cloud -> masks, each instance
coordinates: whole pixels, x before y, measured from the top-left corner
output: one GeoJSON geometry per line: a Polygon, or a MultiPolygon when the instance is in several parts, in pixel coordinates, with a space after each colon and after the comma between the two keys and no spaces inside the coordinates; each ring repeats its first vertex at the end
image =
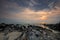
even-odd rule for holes
{"type": "Polygon", "coordinates": [[[24,11],[16,14],[17,18],[21,17],[24,18],[28,19],[29,20],[37,20],[37,18],[43,16],[43,15],[47,15],[48,14],[44,11],[39,11],[37,12],[31,9],[27,8],[23,10],[24,11]]]}
{"type": "Polygon", "coordinates": [[[60,7],[60,0],[57,0],[50,2],[48,5],[50,9],[53,9],[57,7],[60,7]]]}
{"type": "Polygon", "coordinates": [[[55,11],[55,9],[51,10],[47,11],[49,10],[43,10],[35,11],[29,8],[25,8],[22,12],[19,12],[15,14],[10,18],[15,19],[13,18],[17,19],[22,20],[22,21],[30,23],[31,22],[32,23],[39,23],[43,22],[50,23],[55,23],[59,21],[60,19],[60,10],[59,12],[60,9],[56,9],[55,11]],[[33,21],[34,22],[32,22],[32,21],[33,21]]]}
{"type": "Polygon", "coordinates": [[[19,12],[23,12],[21,11],[25,9],[24,8],[19,6],[16,2],[9,2],[5,0],[0,0],[1,1],[0,6],[0,18],[5,18],[3,17],[8,18],[10,15],[10,17],[14,14],[19,12]]]}
{"type": "Polygon", "coordinates": [[[1,8],[0,6],[0,18],[6,18],[13,19],[17,21],[29,23],[40,23],[44,22],[49,23],[55,23],[59,21],[60,19],[60,3],[59,5],[60,2],[54,2],[56,1],[52,2],[53,1],[49,2],[51,1],[48,2],[48,0],[47,1],[39,0],[24,0],[26,1],[22,0],[18,0],[14,1],[15,0],[11,1],[13,0],[7,0],[9,1],[3,0],[4,1],[0,0],[1,1],[0,4],[1,8]],[[49,7],[49,8],[48,9],[48,7],[49,7]]]}
{"type": "Polygon", "coordinates": [[[5,1],[7,2],[4,1],[4,3],[2,2],[0,6],[1,6],[0,9],[2,6],[2,10],[1,8],[0,10],[4,11],[5,10],[9,11],[7,10],[11,11],[12,9],[12,11],[17,10],[23,8],[21,7],[15,2],[9,2],[5,1]]]}
{"type": "Polygon", "coordinates": [[[54,7],[54,2],[52,2],[48,5],[50,8],[51,9],[55,8],[54,7]]]}

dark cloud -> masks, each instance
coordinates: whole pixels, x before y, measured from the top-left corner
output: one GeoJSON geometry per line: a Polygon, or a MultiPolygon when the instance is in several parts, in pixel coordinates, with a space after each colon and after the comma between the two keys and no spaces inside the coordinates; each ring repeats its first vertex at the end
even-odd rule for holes
{"type": "Polygon", "coordinates": [[[11,2],[7,0],[0,0],[0,17],[6,17],[11,16],[11,15],[21,11],[25,8],[20,7],[16,2],[11,2]]]}
{"type": "Polygon", "coordinates": [[[23,8],[30,8],[34,10],[42,10],[42,9],[49,9],[50,7],[54,7],[56,5],[57,2],[59,4],[60,2],[58,2],[59,0],[0,0],[0,10],[4,11],[2,10],[17,11],[18,8],[17,7],[19,6],[19,7],[23,7],[23,8]],[[53,4],[54,6],[52,6],[53,4]],[[49,4],[50,4],[50,5],[49,4]],[[48,6],[49,5],[49,6],[48,6]]]}

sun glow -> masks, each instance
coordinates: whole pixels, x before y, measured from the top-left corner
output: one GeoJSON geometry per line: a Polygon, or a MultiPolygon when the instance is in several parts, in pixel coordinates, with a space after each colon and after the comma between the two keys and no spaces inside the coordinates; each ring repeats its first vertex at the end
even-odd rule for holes
{"type": "Polygon", "coordinates": [[[47,20],[48,19],[47,16],[43,15],[45,16],[41,16],[40,19],[43,20],[47,20]]]}

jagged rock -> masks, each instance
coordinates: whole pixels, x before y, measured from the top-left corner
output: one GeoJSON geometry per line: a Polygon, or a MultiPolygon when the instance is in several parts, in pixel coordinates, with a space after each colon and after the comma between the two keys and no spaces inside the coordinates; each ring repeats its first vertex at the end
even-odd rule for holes
{"type": "MultiPolygon", "coordinates": [[[[8,34],[7,35],[3,35],[7,37],[6,39],[8,39],[8,40],[60,40],[60,32],[54,31],[50,29],[43,28],[39,26],[34,26],[34,25],[32,26],[32,25],[28,25],[27,27],[26,26],[21,26],[20,28],[22,28],[20,29],[21,31],[16,30],[16,31],[13,31],[10,34],[9,31],[6,31],[10,29],[5,29],[5,32],[4,33],[7,32],[8,34]],[[22,29],[22,30],[21,30],[22,29]],[[7,36],[8,36],[8,37],[7,36]]],[[[3,39],[4,39],[5,37],[3,39]]],[[[9,28],[9,27],[8,28],[9,28]]],[[[18,28],[19,29],[19,28],[18,28]]]]}

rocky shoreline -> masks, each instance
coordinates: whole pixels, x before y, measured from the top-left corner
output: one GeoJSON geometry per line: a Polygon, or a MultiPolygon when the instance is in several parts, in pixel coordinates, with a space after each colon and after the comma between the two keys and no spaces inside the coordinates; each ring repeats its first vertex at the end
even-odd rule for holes
{"type": "MultiPolygon", "coordinates": [[[[0,30],[0,40],[60,40],[60,32],[54,31],[50,29],[48,29],[45,27],[38,26],[34,25],[17,25],[15,26],[12,24],[9,25],[3,24],[3,26],[0,25],[2,28],[0,28],[0,29],[4,29],[2,30],[0,30]]],[[[43,24],[43,26],[44,26],[44,25],[43,24]]]]}

